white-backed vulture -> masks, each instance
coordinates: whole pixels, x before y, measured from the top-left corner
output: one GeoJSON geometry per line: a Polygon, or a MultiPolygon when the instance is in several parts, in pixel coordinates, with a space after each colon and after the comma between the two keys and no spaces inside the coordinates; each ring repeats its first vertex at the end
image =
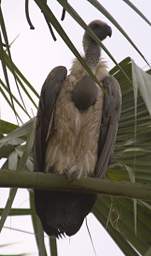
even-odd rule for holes
{"type": "MultiPolygon", "coordinates": [[[[87,64],[100,82],[101,86],[95,83],[77,59],[73,62],[69,75],[67,75],[67,69],[62,66],[55,67],[49,74],[42,88],[37,116],[35,133],[34,154],[34,170],[53,173],[66,176],[72,179],[89,176],[101,178],[104,177],[110,163],[112,153],[117,131],[121,105],[121,97],[119,84],[108,72],[104,61],[100,60],[101,51],[100,47],[85,31],[83,39],[84,57],[87,64]]],[[[49,191],[35,190],[35,200],[36,210],[46,233],[51,236],[59,237],[65,234],[70,236],[76,233],[80,228],[85,217],[91,210],[96,200],[97,195],[93,194],[85,194],[78,192],[49,191]]],[[[105,23],[96,19],[88,25],[101,41],[112,34],[111,28],[105,23]]]]}

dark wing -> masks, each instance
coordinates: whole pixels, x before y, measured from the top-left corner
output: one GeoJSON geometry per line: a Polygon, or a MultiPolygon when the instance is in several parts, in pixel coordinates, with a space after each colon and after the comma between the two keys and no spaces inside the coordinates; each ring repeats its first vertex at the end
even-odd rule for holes
{"type": "MultiPolygon", "coordinates": [[[[61,237],[65,233],[70,236],[76,233],[80,228],[85,217],[90,211],[96,199],[96,194],[83,194],[75,192],[59,191],[37,190],[34,189],[34,193],[35,205],[36,212],[40,219],[44,230],[49,236],[61,237]]],[[[64,67],[57,67],[50,73],[43,86],[40,98],[35,134],[34,157],[34,171],[44,171],[45,167],[45,151],[47,146],[46,144],[48,135],[52,132],[53,128],[53,114],[57,97],[60,91],[64,81],[66,77],[67,72],[64,67]]]]}
{"type": "Polygon", "coordinates": [[[115,78],[111,76],[108,76],[104,78],[102,82],[104,90],[104,100],[103,107],[102,120],[100,130],[100,135],[98,143],[98,159],[95,170],[95,176],[100,177],[104,177],[110,163],[111,157],[113,150],[114,143],[115,141],[118,128],[118,124],[121,110],[121,100],[122,102],[120,87],[118,82],[115,78]]]}
{"type": "Polygon", "coordinates": [[[44,169],[44,165],[46,146],[46,141],[48,132],[50,129],[51,124],[53,116],[53,112],[56,100],[62,86],[67,74],[67,72],[66,68],[62,66],[57,66],[59,67],[54,68],[49,74],[43,85],[41,92],[38,111],[37,115],[35,132],[34,151],[34,171],[43,171],[44,169]]]}

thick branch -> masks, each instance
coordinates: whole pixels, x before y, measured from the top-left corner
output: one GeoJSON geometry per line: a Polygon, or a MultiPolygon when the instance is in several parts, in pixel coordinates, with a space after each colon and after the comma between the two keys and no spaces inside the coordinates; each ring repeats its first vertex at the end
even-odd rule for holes
{"type": "Polygon", "coordinates": [[[93,178],[82,178],[79,180],[74,180],[72,181],[68,180],[64,177],[59,176],[50,174],[39,173],[20,171],[14,171],[4,170],[0,172],[0,187],[8,187],[31,188],[37,189],[58,190],[67,190],[78,191],[86,193],[100,193],[108,195],[127,197],[147,200],[151,200],[151,186],[134,183],[134,184],[127,182],[112,182],[108,180],[104,180],[93,178]]]}

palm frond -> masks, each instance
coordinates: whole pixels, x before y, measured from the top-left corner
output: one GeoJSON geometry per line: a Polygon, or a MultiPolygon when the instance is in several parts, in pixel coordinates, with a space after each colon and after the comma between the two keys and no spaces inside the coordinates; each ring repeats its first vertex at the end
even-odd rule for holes
{"type": "MultiPolygon", "coordinates": [[[[108,178],[115,180],[129,180],[135,184],[135,182],[151,184],[151,164],[150,157],[151,147],[150,142],[151,134],[150,101],[148,104],[148,97],[151,81],[151,76],[143,71],[129,58],[126,58],[121,64],[131,79],[132,79],[133,87],[125,80],[120,70],[116,67],[111,70],[111,74],[117,78],[121,85],[123,98],[122,111],[114,156],[113,157],[113,162],[108,173],[108,178]]],[[[129,253],[126,255],[139,255],[138,252],[142,255],[147,251],[151,242],[149,235],[151,231],[150,225],[151,227],[150,218],[151,214],[150,207],[150,202],[146,203],[145,198],[144,201],[135,200],[135,208],[134,205],[134,201],[129,199],[118,199],[112,197],[112,208],[108,224],[107,230],[113,234],[114,230],[119,237],[124,239],[124,248],[122,242],[117,240],[118,246],[122,245],[121,249],[125,252],[125,245],[129,253]]],[[[111,205],[110,199],[105,197],[103,198],[99,198],[97,203],[94,209],[94,213],[104,226],[107,220],[108,219],[103,219],[102,214],[106,212],[104,216],[108,216],[111,205]]]]}

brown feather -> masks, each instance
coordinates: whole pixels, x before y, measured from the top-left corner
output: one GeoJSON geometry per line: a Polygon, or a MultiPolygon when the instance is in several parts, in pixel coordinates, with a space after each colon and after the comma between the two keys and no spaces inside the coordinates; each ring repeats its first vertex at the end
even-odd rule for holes
{"type": "MultiPolygon", "coordinates": [[[[120,98],[119,87],[117,81],[108,75],[105,63],[99,60],[100,54],[100,47],[88,35],[85,31],[83,44],[85,53],[85,60],[102,85],[106,91],[93,82],[85,70],[77,60],[73,63],[71,70],[70,75],[66,78],[67,71],[65,67],[57,67],[51,71],[43,86],[40,98],[35,134],[34,155],[34,170],[39,171],[50,172],[68,176],[70,178],[79,178],[82,176],[96,176],[103,177],[105,174],[109,165],[117,130],[120,110],[120,98]]],[[[65,234],[70,236],[76,233],[80,228],[85,217],[91,210],[96,200],[97,194],[86,194],[73,192],[51,191],[47,191],[35,190],[35,201],[36,211],[42,223],[44,229],[47,234],[52,236],[59,237],[65,234]]],[[[111,36],[111,28],[105,23],[98,21],[93,21],[89,25],[97,36],[102,40],[107,36],[111,36]]]]}
{"type": "Polygon", "coordinates": [[[98,91],[96,100],[95,104],[91,106],[84,112],[80,112],[72,100],[71,95],[72,90],[77,87],[77,81],[73,74],[72,76],[67,78],[62,87],[61,91],[57,100],[56,105],[54,116],[54,131],[53,136],[49,136],[47,147],[46,160],[46,171],[48,172],[52,165],[56,173],[61,174],[65,174],[70,177],[74,176],[79,178],[83,176],[93,175],[97,159],[98,144],[98,140],[100,132],[100,128],[102,115],[101,116],[103,105],[103,92],[101,88],[95,85],[98,91]]]}

